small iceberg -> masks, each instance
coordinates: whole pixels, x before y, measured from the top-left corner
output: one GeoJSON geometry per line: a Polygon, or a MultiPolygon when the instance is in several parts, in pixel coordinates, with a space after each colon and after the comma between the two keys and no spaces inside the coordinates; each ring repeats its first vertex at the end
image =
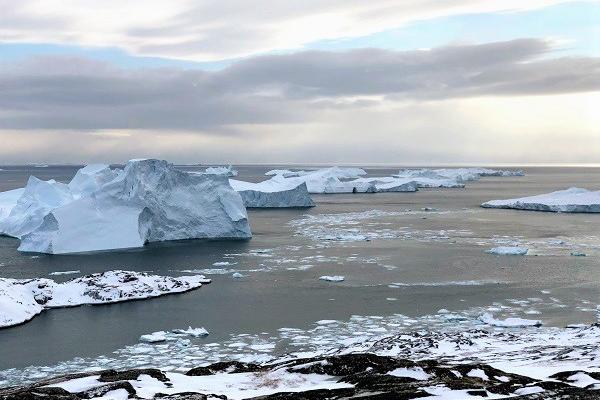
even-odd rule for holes
{"type": "Polygon", "coordinates": [[[337,275],[331,276],[327,276],[320,276],[319,279],[322,280],[332,282],[341,282],[345,280],[345,278],[346,277],[337,275]]]}
{"type": "Polygon", "coordinates": [[[515,246],[499,246],[501,247],[497,247],[487,250],[486,253],[497,255],[525,255],[528,253],[529,249],[527,248],[515,246]]]}
{"type": "Polygon", "coordinates": [[[542,321],[536,320],[525,319],[514,317],[510,317],[503,320],[498,319],[494,318],[492,314],[488,313],[483,313],[479,318],[480,321],[488,325],[499,327],[538,327],[542,325],[542,321]]]}
{"type": "Polygon", "coordinates": [[[276,208],[313,207],[315,205],[308,192],[307,187],[305,182],[298,182],[284,178],[277,177],[258,183],[254,183],[231,179],[229,181],[232,188],[239,193],[244,203],[247,208],[276,208]]]}
{"type": "Polygon", "coordinates": [[[573,213],[600,213],[600,191],[591,191],[586,189],[573,187],[568,189],[549,193],[526,197],[502,200],[494,200],[483,203],[481,206],[485,208],[493,208],[512,209],[532,211],[558,212],[573,213]]]}

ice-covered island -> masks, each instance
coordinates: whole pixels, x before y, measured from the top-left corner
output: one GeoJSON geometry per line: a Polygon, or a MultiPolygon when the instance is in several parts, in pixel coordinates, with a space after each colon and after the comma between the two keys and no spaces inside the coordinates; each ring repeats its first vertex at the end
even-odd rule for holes
{"type": "Polygon", "coordinates": [[[485,208],[495,208],[553,212],[578,213],[600,213],[600,191],[592,191],[585,189],[572,187],[568,189],[549,193],[526,197],[503,200],[492,200],[480,205],[485,208]]]}
{"type": "Polygon", "coordinates": [[[43,181],[31,176],[25,188],[0,193],[0,233],[21,239],[19,250],[24,251],[58,254],[140,247],[149,242],[189,239],[245,239],[251,237],[246,210],[239,194],[233,190],[224,174],[214,174],[196,175],[177,170],[172,164],[161,160],[146,159],[129,161],[122,170],[104,165],[90,165],[80,169],[68,185],[53,180],[43,181]]]}

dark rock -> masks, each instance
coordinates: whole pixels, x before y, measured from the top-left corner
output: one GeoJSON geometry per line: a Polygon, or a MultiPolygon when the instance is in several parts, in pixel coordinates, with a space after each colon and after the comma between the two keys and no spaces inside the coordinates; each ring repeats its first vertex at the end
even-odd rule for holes
{"type": "Polygon", "coordinates": [[[77,396],[82,399],[89,399],[103,396],[107,393],[114,390],[123,389],[127,391],[130,397],[136,395],[136,391],[130,383],[126,381],[119,381],[117,382],[113,382],[97,387],[87,390],[83,392],[76,393],[77,396]]]}
{"type": "Polygon", "coordinates": [[[137,380],[140,375],[148,375],[160,381],[166,383],[170,381],[163,372],[158,369],[150,368],[146,369],[138,369],[121,371],[111,370],[107,370],[100,373],[100,377],[97,379],[101,382],[111,382],[131,380],[137,380]]]}
{"type": "Polygon", "coordinates": [[[212,364],[208,366],[202,367],[197,367],[190,370],[186,372],[186,375],[191,376],[199,376],[212,375],[223,372],[230,373],[236,373],[255,372],[264,371],[266,368],[257,364],[238,362],[240,361],[229,361],[227,362],[220,362],[212,364]]]}

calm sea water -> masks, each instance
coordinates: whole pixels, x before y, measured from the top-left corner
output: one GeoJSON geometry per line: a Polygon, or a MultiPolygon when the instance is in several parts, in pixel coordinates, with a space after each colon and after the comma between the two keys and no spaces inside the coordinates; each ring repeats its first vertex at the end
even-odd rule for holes
{"type": "MultiPolygon", "coordinates": [[[[600,170],[592,168],[525,168],[526,177],[488,178],[468,184],[467,189],[422,190],[416,193],[314,195],[317,207],[306,210],[249,210],[249,216],[254,236],[250,241],[188,241],[152,245],[140,250],[59,256],[25,254],[17,252],[18,240],[0,236],[0,276],[15,278],[47,277],[53,271],[80,270],[83,275],[117,268],[168,275],[183,275],[182,270],[214,268],[213,263],[228,261],[232,264],[223,268],[241,271],[245,278],[233,279],[230,274],[211,275],[212,283],[192,292],[143,301],[101,306],[51,310],[18,327],[0,330],[0,369],[51,364],[76,357],[95,357],[138,342],[139,336],[150,332],[192,326],[203,326],[211,332],[210,341],[218,341],[233,333],[259,333],[285,327],[305,328],[320,319],[346,319],[353,315],[388,315],[396,313],[417,316],[434,313],[441,308],[455,310],[545,296],[534,317],[548,325],[563,326],[568,323],[588,323],[597,321],[595,308],[600,302],[600,215],[542,213],[480,209],[479,204],[488,200],[542,193],[574,186],[600,190],[600,170]],[[306,224],[290,223],[302,219],[305,215],[336,214],[348,216],[339,229],[379,233],[399,230],[407,233],[401,237],[375,239],[370,241],[334,242],[319,240],[312,235],[325,225],[333,229],[337,222],[306,224]],[[503,241],[523,243],[532,250],[526,257],[497,257],[484,251],[503,241]],[[317,279],[323,275],[344,275],[345,282],[333,284],[317,279]],[[571,249],[583,250],[588,257],[570,256],[571,249]],[[365,217],[364,211],[382,210],[378,217],[365,217]],[[424,207],[436,208],[440,212],[419,212],[424,207]]],[[[23,186],[30,175],[45,179],[70,180],[77,167],[0,167],[0,191],[23,186]]],[[[271,166],[238,167],[241,179],[259,181],[271,166]]],[[[387,175],[396,172],[398,168],[368,169],[370,175],[387,175]]],[[[52,277],[58,280],[70,279],[78,275],[52,277]]]]}

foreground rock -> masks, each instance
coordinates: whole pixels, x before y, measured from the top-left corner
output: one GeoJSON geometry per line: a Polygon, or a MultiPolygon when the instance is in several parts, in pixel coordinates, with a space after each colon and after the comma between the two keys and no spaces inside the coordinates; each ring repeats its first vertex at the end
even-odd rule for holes
{"type": "Polygon", "coordinates": [[[274,178],[258,183],[247,182],[231,179],[229,181],[233,189],[239,193],[246,207],[251,208],[281,208],[304,207],[313,207],[315,204],[309,194],[305,183],[290,182],[285,179],[274,178]]]}
{"type": "Polygon", "coordinates": [[[15,203],[10,204],[20,192],[13,191],[0,194],[0,233],[21,239],[20,251],[59,254],[140,247],[149,242],[203,238],[242,239],[251,237],[246,211],[241,198],[231,187],[225,175],[199,174],[195,175],[176,170],[172,164],[158,160],[132,160],[126,164],[124,170],[112,169],[104,165],[95,165],[82,168],[68,185],[53,181],[42,181],[32,176],[15,203]]]}
{"type": "Polygon", "coordinates": [[[29,386],[0,389],[0,400],[43,399],[47,400],[68,399],[72,400],[98,398],[129,399],[138,398],[161,399],[233,399],[276,400],[299,399],[312,400],[335,399],[410,399],[432,397],[460,399],[474,397],[533,399],[598,399],[600,395],[597,391],[600,387],[600,373],[580,371],[566,371],[555,374],[547,382],[499,370],[488,365],[467,363],[452,365],[430,360],[417,362],[406,359],[363,353],[298,359],[261,365],[234,361],[193,368],[184,374],[151,369],[117,371],[109,370],[69,375],[45,380],[29,386]]]}
{"type": "Polygon", "coordinates": [[[50,279],[41,278],[35,279],[16,279],[0,278],[0,328],[21,324],[31,319],[46,309],[77,306],[87,304],[103,304],[150,298],[169,294],[186,292],[200,287],[204,283],[210,283],[210,279],[205,279],[202,275],[175,277],[160,276],[130,271],[115,270],[80,277],[62,283],[58,283],[50,279]]]}
{"type": "Polygon", "coordinates": [[[480,205],[485,208],[495,208],[553,212],[586,213],[600,213],[600,191],[592,191],[585,189],[572,187],[568,189],[534,196],[503,200],[493,200],[480,205]]]}

